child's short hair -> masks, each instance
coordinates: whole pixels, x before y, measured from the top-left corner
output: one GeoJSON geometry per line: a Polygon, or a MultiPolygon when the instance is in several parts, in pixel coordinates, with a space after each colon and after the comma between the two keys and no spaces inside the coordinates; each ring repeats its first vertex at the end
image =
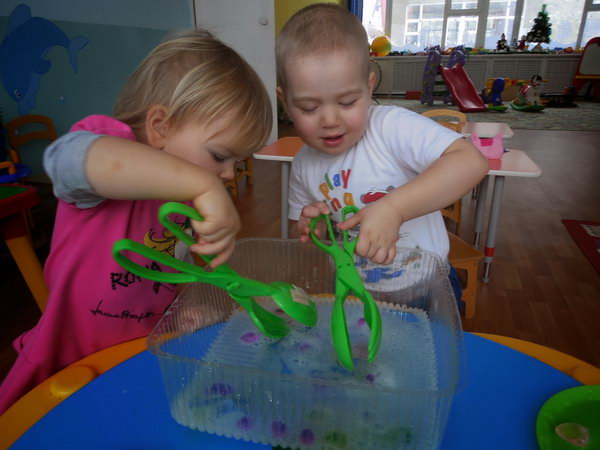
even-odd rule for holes
{"type": "Polygon", "coordinates": [[[286,81],[286,69],[289,62],[306,56],[331,54],[341,50],[349,50],[356,51],[360,59],[356,62],[364,65],[365,79],[369,73],[369,56],[370,48],[367,34],[360,20],[347,9],[339,5],[331,3],[316,3],[308,6],[296,12],[283,27],[277,39],[276,50],[277,70],[279,86],[285,88],[286,81]]]}
{"type": "Polygon", "coordinates": [[[167,124],[176,128],[183,126],[191,120],[209,122],[229,113],[234,112],[233,122],[239,131],[238,140],[233,142],[241,148],[256,151],[262,146],[270,134],[272,125],[272,111],[270,98],[260,78],[249,64],[235,51],[205,30],[194,29],[166,41],[156,47],[142,62],[126,83],[118,99],[114,112],[116,118],[128,124],[139,139],[145,139],[144,125],[147,112],[152,105],[164,105],[168,110],[167,124]]]}

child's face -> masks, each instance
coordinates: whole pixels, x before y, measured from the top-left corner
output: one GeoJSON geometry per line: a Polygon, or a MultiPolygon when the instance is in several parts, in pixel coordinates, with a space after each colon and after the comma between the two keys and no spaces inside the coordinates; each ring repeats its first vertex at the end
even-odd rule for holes
{"type": "Polygon", "coordinates": [[[355,53],[348,51],[335,52],[337,53],[302,58],[289,65],[287,69],[287,87],[285,93],[278,88],[278,94],[293,122],[298,135],[309,145],[319,151],[329,154],[342,154],[355,144],[362,136],[367,125],[369,107],[375,80],[374,73],[366,79],[363,67],[359,64],[355,53]]]}
{"type": "Polygon", "coordinates": [[[249,157],[251,153],[246,150],[234,148],[233,139],[236,135],[235,126],[230,126],[233,122],[227,115],[206,125],[191,121],[177,129],[169,128],[162,150],[205,169],[228,181],[233,178],[236,161],[249,157]]]}

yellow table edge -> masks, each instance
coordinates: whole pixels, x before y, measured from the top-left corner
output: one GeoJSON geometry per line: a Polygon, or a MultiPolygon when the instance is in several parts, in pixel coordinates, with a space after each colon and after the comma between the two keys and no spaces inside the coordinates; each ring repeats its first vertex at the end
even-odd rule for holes
{"type": "Polygon", "coordinates": [[[0,418],[0,449],[7,448],[11,445],[35,423],[62,401],[99,375],[146,349],[146,336],[137,339],[125,342],[102,350],[86,357],[62,370],[40,384],[26,394],[7,410],[0,418]]]}
{"type": "MultiPolygon", "coordinates": [[[[0,417],[0,448],[7,448],[11,445],[34,424],[63,400],[97,376],[146,349],[146,336],[116,345],[93,354],[69,366],[43,382],[20,399],[0,417]]],[[[537,359],[571,376],[584,384],[600,384],[600,369],[588,363],[553,349],[529,342],[514,338],[491,334],[474,332],[474,334],[514,349],[537,359]]]]}
{"type": "Polygon", "coordinates": [[[600,384],[600,369],[589,363],[548,347],[515,338],[491,334],[473,332],[473,334],[483,337],[521,352],[535,358],[548,365],[574,378],[583,384],[590,385],[595,385],[600,384]]]}

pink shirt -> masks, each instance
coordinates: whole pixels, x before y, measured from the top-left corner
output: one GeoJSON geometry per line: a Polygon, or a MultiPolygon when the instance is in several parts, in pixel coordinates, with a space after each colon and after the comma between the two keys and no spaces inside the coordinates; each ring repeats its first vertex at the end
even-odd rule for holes
{"type": "MultiPolygon", "coordinates": [[[[106,199],[94,208],[82,209],[59,199],[49,258],[45,262],[44,274],[50,293],[47,307],[36,326],[16,339],[13,345],[20,354],[0,388],[0,414],[23,395],[50,376],[68,365],[102,349],[129,340],[148,335],[175,297],[175,286],[146,280],[128,272],[113,260],[111,251],[114,241],[127,237],[175,256],[177,239],[157,221],[157,210],[165,202],[156,200],[128,201],[106,199]]],[[[71,130],[86,130],[98,134],[109,134],[135,140],[135,136],[127,125],[105,116],[92,116],[77,123],[71,130]]],[[[159,270],[170,270],[139,257],[132,260],[159,270]]],[[[180,242],[176,252],[187,254],[187,248],[180,242]]],[[[172,215],[172,219],[184,226],[185,218],[172,215]]]]}

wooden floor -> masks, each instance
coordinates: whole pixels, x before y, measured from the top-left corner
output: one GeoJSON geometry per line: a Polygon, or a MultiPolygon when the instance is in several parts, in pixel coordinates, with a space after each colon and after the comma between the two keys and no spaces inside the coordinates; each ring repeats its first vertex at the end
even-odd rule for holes
{"type": "MultiPolygon", "coordinates": [[[[600,220],[600,132],[575,132],[515,130],[515,136],[506,142],[508,147],[524,150],[544,171],[541,178],[507,178],[490,282],[479,286],[476,317],[464,321],[464,330],[492,333],[514,337],[548,346],[600,366],[600,276],[593,268],[567,232],[560,219],[600,220]]],[[[280,237],[280,170],[279,163],[255,160],[254,164],[255,182],[252,188],[240,183],[240,192],[235,200],[243,221],[243,229],[239,237],[280,237]]],[[[0,380],[4,377],[14,360],[15,354],[10,344],[13,339],[36,323],[39,317],[37,308],[12,260],[4,252],[0,257],[0,380]]],[[[51,194],[46,188],[44,204],[33,212],[40,232],[51,233],[53,202],[51,194]]],[[[468,194],[463,200],[463,220],[459,234],[470,241],[474,207],[468,194]]],[[[47,251],[42,237],[38,252],[43,259],[47,251]]]]}

